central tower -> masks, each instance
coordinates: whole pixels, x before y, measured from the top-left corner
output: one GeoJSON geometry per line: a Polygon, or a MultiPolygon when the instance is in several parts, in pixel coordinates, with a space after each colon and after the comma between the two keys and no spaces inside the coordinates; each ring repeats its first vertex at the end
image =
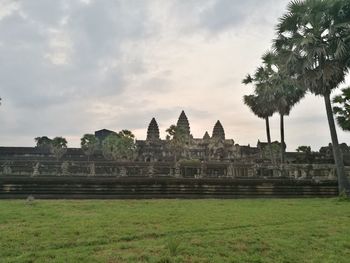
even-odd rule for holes
{"type": "Polygon", "coordinates": [[[182,129],[184,130],[182,131],[184,131],[186,135],[190,137],[190,127],[188,119],[184,111],[182,111],[180,115],[176,125],[182,129]]]}

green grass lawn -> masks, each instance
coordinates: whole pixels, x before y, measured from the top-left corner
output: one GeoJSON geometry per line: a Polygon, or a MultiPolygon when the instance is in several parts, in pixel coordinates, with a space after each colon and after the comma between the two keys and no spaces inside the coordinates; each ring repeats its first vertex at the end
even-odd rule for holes
{"type": "Polygon", "coordinates": [[[350,262],[350,202],[332,199],[259,200],[124,200],[45,201],[35,200],[33,204],[29,204],[25,201],[0,201],[0,262],[158,262],[350,262]]]}

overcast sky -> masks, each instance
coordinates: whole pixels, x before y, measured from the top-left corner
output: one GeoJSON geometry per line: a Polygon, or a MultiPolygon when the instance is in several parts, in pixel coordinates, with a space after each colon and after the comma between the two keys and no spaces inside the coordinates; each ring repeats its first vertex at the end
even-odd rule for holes
{"type": "MultiPolygon", "coordinates": [[[[279,0],[100,0],[0,0],[0,95],[2,102],[0,109],[0,146],[34,146],[34,136],[65,136],[71,147],[79,146],[81,135],[103,128],[115,130],[131,129],[138,139],[145,139],[147,127],[152,117],[156,117],[163,138],[166,128],[175,123],[182,109],[186,111],[194,137],[202,137],[207,130],[211,135],[213,126],[218,119],[222,122],[227,137],[242,145],[256,145],[257,140],[266,141],[264,121],[255,117],[242,102],[242,96],[251,92],[253,88],[242,85],[241,81],[247,73],[253,72],[260,62],[261,55],[270,47],[274,34],[274,27],[278,19],[284,11],[288,1],[279,0]]],[[[330,138],[323,100],[309,94],[292,112],[286,120],[286,142],[289,150],[293,150],[299,145],[311,145],[314,151],[329,143],[330,138]]],[[[271,121],[273,141],[279,139],[279,122],[277,114],[271,121]]],[[[350,143],[349,134],[338,129],[339,141],[350,143]]]]}

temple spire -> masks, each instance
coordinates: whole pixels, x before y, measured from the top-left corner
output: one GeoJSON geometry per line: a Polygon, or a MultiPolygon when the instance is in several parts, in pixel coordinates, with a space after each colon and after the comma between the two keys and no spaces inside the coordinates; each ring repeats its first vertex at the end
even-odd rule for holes
{"type": "Polygon", "coordinates": [[[213,138],[215,138],[225,140],[225,133],[222,125],[219,120],[218,120],[215,125],[213,130],[212,137],[213,138]]]}
{"type": "Polygon", "coordinates": [[[156,120],[154,119],[156,118],[152,118],[152,119],[148,127],[147,134],[147,140],[159,140],[160,138],[159,132],[159,128],[156,120]]]}
{"type": "Polygon", "coordinates": [[[182,129],[183,129],[186,135],[190,136],[190,127],[187,116],[186,115],[184,111],[182,111],[177,122],[177,127],[181,128],[182,129]]]}
{"type": "Polygon", "coordinates": [[[206,131],[203,137],[203,140],[210,140],[210,136],[208,132],[206,131]]]}

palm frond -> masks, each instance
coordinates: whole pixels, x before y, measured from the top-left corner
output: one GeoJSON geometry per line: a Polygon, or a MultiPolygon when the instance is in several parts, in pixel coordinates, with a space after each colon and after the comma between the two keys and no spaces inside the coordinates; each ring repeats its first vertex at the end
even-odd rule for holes
{"type": "Polygon", "coordinates": [[[242,80],[242,83],[246,85],[252,83],[253,81],[253,79],[250,74],[246,74],[248,75],[242,80]]]}

